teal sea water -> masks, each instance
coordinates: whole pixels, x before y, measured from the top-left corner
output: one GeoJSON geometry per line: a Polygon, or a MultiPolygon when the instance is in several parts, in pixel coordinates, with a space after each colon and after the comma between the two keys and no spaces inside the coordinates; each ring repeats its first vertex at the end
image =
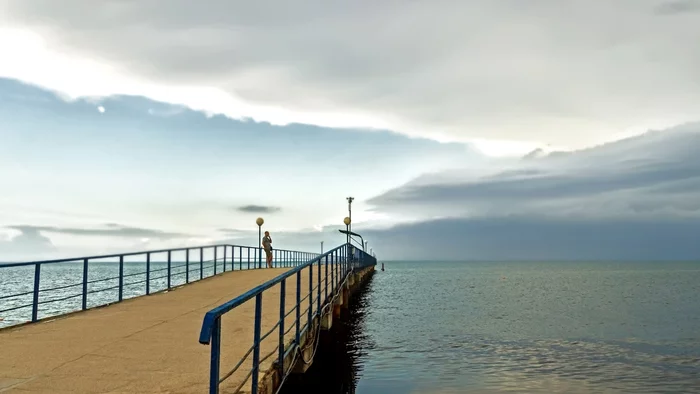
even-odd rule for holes
{"type": "Polygon", "coordinates": [[[313,366],[308,377],[290,383],[285,392],[312,392],[374,394],[425,393],[700,393],[700,263],[628,262],[591,263],[475,262],[385,262],[386,271],[376,273],[365,291],[354,301],[348,321],[337,327],[337,339],[313,366]]]}

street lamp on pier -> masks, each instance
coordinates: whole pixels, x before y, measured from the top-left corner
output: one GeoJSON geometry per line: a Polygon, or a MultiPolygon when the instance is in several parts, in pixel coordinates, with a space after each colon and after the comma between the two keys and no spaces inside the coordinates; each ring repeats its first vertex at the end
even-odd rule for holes
{"type": "Polygon", "coordinates": [[[259,250],[258,254],[259,256],[258,261],[259,265],[258,268],[262,268],[262,249],[261,245],[262,241],[261,231],[261,227],[264,223],[264,219],[261,217],[256,218],[256,223],[259,229],[258,244],[259,244],[258,248],[259,250]]]}

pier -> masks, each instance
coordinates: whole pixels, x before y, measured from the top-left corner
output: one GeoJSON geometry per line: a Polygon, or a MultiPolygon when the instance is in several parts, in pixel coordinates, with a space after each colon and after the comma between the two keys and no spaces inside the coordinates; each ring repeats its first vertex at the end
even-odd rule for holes
{"type": "Polygon", "coordinates": [[[0,314],[27,309],[27,322],[0,329],[0,393],[275,393],[290,374],[304,373],[313,362],[320,331],[330,328],[348,302],[348,297],[374,270],[377,259],[349,244],[344,244],[322,254],[275,250],[274,268],[264,268],[259,248],[230,245],[220,245],[63,260],[12,264],[0,267],[0,275],[9,268],[22,269],[33,274],[33,289],[7,295],[0,286],[0,314]],[[41,285],[41,275],[53,264],[77,264],[83,271],[76,283],[49,288],[41,285]],[[77,300],[79,311],[42,316],[42,306],[71,300],[77,300]],[[97,279],[90,277],[96,263],[113,269],[119,275],[97,279]],[[115,300],[97,306],[92,295],[112,291],[115,300]],[[129,285],[143,287],[144,296],[127,297],[129,285]],[[70,286],[78,290],[74,294],[50,296],[51,291],[63,291],[70,286]],[[130,265],[142,263],[147,271],[135,273],[130,265]],[[21,297],[31,298],[31,303],[8,302],[21,297]],[[128,280],[142,276],[143,280],[128,280]]]}

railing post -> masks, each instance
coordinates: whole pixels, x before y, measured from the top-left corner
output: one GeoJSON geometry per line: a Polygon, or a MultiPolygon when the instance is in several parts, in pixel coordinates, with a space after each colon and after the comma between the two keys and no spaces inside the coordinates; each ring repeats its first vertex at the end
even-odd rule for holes
{"type": "Polygon", "coordinates": [[[189,283],[189,276],[190,272],[189,265],[190,256],[189,249],[186,249],[186,284],[189,283]]]}
{"type": "Polygon", "coordinates": [[[120,303],[123,299],[123,295],[124,275],[124,256],[122,255],[119,260],[119,282],[118,299],[120,303]]]}
{"type": "Polygon", "coordinates": [[[301,271],[298,271],[296,277],[297,286],[296,287],[296,331],[295,340],[297,346],[301,346],[300,339],[300,317],[301,289],[301,271]]]}
{"type": "Polygon", "coordinates": [[[241,245],[239,248],[239,270],[242,270],[242,264],[243,260],[242,251],[243,247],[241,245]]]}
{"type": "Polygon", "coordinates": [[[149,295],[150,293],[150,253],[147,253],[146,260],[146,294],[149,295]]]}
{"type": "Polygon", "coordinates": [[[227,247],[228,246],[224,245],[223,252],[224,252],[223,259],[223,272],[226,272],[227,253],[227,247]]]}
{"type": "Polygon", "coordinates": [[[83,262],[83,273],[82,294],[82,310],[86,310],[87,308],[87,293],[88,271],[88,259],[84,259],[83,262]]]}
{"type": "Polygon", "coordinates": [[[203,247],[200,247],[200,280],[203,279],[203,247]]]}
{"type": "Polygon", "coordinates": [[[255,308],[254,337],[252,381],[252,385],[251,394],[258,394],[259,367],[260,359],[260,348],[261,324],[262,292],[256,295],[255,308]]]}
{"type": "Polygon", "coordinates": [[[322,259],[318,258],[318,268],[317,272],[318,274],[318,278],[317,283],[318,281],[317,292],[317,312],[319,315],[319,319],[321,316],[321,264],[321,260],[322,259]]]}
{"type": "Polygon", "coordinates": [[[217,257],[217,249],[218,249],[215,245],[214,248],[214,277],[217,273],[217,266],[218,262],[217,257]]]}
{"type": "Polygon", "coordinates": [[[312,327],[311,325],[312,321],[313,309],[313,263],[309,265],[309,298],[308,321],[308,329],[310,333],[310,331],[312,327]]]}
{"type": "Polygon", "coordinates": [[[247,256],[248,268],[250,271],[250,265],[251,261],[250,256],[251,258],[250,253],[250,247],[247,247],[247,256]]]}
{"type": "Polygon", "coordinates": [[[167,288],[170,289],[171,289],[171,273],[172,269],[171,260],[171,252],[169,249],[167,256],[167,288]]]}
{"type": "Polygon", "coordinates": [[[284,379],[284,364],[285,342],[284,338],[285,330],[285,313],[286,279],[282,279],[280,285],[280,310],[279,333],[278,358],[278,363],[280,370],[280,379],[284,379]]]}
{"type": "Polygon", "coordinates": [[[326,255],[325,258],[325,273],[324,277],[325,283],[325,301],[328,301],[328,281],[329,283],[328,276],[329,275],[328,268],[329,268],[328,261],[328,255],[326,255]]]}
{"type": "Polygon", "coordinates": [[[40,288],[40,276],[41,266],[40,262],[35,264],[34,287],[33,292],[32,315],[32,321],[35,322],[38,320],[39,292],[40,288]]]}
{"type": "Polygon", "coordinates": [[[217,317],[215,320],[212,332],[212,334],[210,364],[210,394],[219,394],[220,358],[221,330],[221,318],[217,317]]]}
{"type": "Polygon", "coordinates": [[[335,251],[330,255],[331,259],[331,295],[334,296],[335,284],[335,265],[336,261],[335,256],[336,252],[335,251]]]}

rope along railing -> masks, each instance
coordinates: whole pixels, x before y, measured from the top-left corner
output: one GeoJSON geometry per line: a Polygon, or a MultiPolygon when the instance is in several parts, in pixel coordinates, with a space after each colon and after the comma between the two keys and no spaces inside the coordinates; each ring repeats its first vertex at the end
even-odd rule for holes
{"type": "MultiPolygon", "coordinates": [[[[0,327],[20,324],[118,302],[122,300],[164,291],[228,271],[262,268],[267,266],[263,259],[260,247],[244,246],[226,244],[86,257],[4,264],[0,266],[0,321],[0,327]]],[[[319,255],[315,253],[278,249],[273,249],[273,267],[295,267],[319,255]]]]}
{"type": "MultiPolygon", "coordinates": [[[[207,312],[204,318],[198,342],[211,346],[209,387],[212,394],[219,392],[220,385],[235,375],[238,376],[231,392],[237,393],[249,382],[251,394],[258,394],[261,366],[271,357],[276,356],[274,363],[280,378],[280,388],[299,357],[307,364],[314,358],[304,359],[302,346],[317,345],[319,341],[315,340],[302,345],[302,339],[313,326],[314,319],[323,315],[326,309],[332,306],[347,278],[355,270],[376,265],[376,259],[363,251],[346,243],[320,255],[314,256],[302,264],[207,312]],[[223,330],[227,327],[222,327],[222,317],[254,298],[253,342],[243,356],[222,373],[221,369],[223,330]],[[271,316],[278,317],[272,327],[263,332],[263,296],[279,289],[279,307],[275,308],[276,299],[271,311],[264,316],[266,321],[271,316]],[[295,292],[294,305],[287,310],[288,280],[294,284],[295,292]],[[261,356],[263,341],[276,333],[276,344],[267,347],[269,351],[261,356]],[[251,366],[249,371],[238,371],[249,360],[251,366]],[[285,370],[285,360],[293,353],[290,366],[285,370]],[[286,324],[290,317],[294,319],[287,328],[286,324]]],[[[320,331],[320,323],[313,335],[317,337],[320,331]]],[[[238,332],[235,337],[241,338],[238,332]]]]}

